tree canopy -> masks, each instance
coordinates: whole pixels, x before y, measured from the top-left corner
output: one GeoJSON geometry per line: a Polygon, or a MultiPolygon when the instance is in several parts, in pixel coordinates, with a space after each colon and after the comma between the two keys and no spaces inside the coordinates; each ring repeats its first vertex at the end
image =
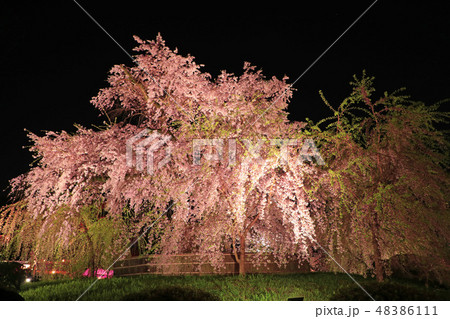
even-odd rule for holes
{"type": "MultiPolygon", "coordinates": [[[[60,249],[70,249],[70,239],[80,231],[78,221],[71,221],[83,208],[101,203],[104,217],[127,228],[117,238],[124,239],[135,238],[170,208],[171,216],[158,221],[147,237],[160,239],[157,253],[170,254],[185,251],[198,252],[216,266],[220,267],[224,250],[231,249],[239,262],[244,259],[246,249],[253,249],[262,258],[264,252],[271,251],[282,264],[288,256],[307,257],[314,226],[308,210],[308,200],[302,183],[304,174],[313,174],[314,169],[309,163],[299,160],[303,142],[302,123],[289,123],[286,110],[292,91],[285,79],[266,79],[261,72],[248,63],[244,64],[243,75],[237,76],[223,71],[214,81],[209,74],[202,72],[191,56],[184,57],[166,47],[159,35],[155,41],[143,41],[136,37],[138,44],[134,67],[119,65],[112,67],[108,80],[110,86],[103,89],[92,99],[93,105],[110,118],[121,119],[120,123],[110,122],[102,131],[79,127],[75,134],[48,132],[42,137],[30,133],[37,164],[27,173],[12,181],[13,190],[22,193],[21,205],[7,208],[3,214],[2,224],[11,230],[7,242],[15,236],[33,236],[33,250],[48,232],[55,214],[62,214],[63,222],[55,233],[60,239],[60,249]],[[171,160],[151,175],[127,164],[126,142],[144,129],[170,137],[171,160]],[[33,232],[16,231],[18,225],[15,218],[19,206],[23,216],[32,224],[41,218],[42,224],[33,232]],[[205,142],[196,159],[192,151],[194,140],[205,142]],[[213,147],[216,143],[227,146],[224,154],[213,147]]],[[[155,163],[165,154],[155,154],[155,163]]]]}
{"type": "Polygon", "coordinates": [[[412,100],[407,96],[399,94],[402,90],[375,98],[374,79],[363,73],[361,78],[355,77],[351,83],[353,90],[350,96],[337,106],[332,106],[321,93],[323,99],[333,113],[332,117],[324,119],[315,125],[311,123],[310,132],[317,140],[327,165],[313,183],[322,204],[315,210],[326,222],[317,228],[321,240],[349,271],[364,273],[370,269],[381,281],[389,269],[389,264],[383,264],[394,256],[411,254],[426,260],[423,266],[429,271],[447,272],[449,231],[448,201],[449,175],[448,138],[442,130],[436,129],[436,125],[447,121],[450,114],[438,111],[440,103],[430,106],[412,100]]]}
{"type": "Polygon", "coordinates": [[[438,255],[440,265],[445,264],[448,239],[448,142],[445,135],[434,128],[434,124],[448,116],[438,110],[394,93],[374,99],[373,78],[364,75],[351,83],[354,91],[338,107],[334,107],[322,96],[334,115],[317,123],[289,122],[286,110],[293,91],[287,79],[267,78],[247,61],[240,76],[223,72],[214,79],[197,64],[192,56],[183,56],[168,48],[160,35],[154,41],[144,41],[138,38],[134,66],[116,65],[111,69],[108,79],[109,86],[100,90],[91,103],[110,120],[100,129],[90,129],[78,126],[76,133],[48,132],[42,137],[29,132],[36,164],[29,171],[11,181],[13,203],[0,209],[0,227],[2,252],[11,257],[57,258],[65,255],[78,260],[83,267],[106,267],[138,238],[145,250],[165,256],[185,252],[196,252],[217,267],[223,266],[223,251],[233,252],[240,265],[240,273],[245,273],[245,251],[255,252],[254,263],[264,262],[267,253],[273,254],[280,265],[292,257],[301,261],[308,258],[312,247],[326,249],[350,271],[362,273],[373,269],[380,281],[387,271],[382,261],[399,254],[438,255]],[[150,172],[143,169],[143,156],[146,151],[147,163],[160,163],[150,172]],[[321,150],[318,155],[313,140],[321,150]]]}

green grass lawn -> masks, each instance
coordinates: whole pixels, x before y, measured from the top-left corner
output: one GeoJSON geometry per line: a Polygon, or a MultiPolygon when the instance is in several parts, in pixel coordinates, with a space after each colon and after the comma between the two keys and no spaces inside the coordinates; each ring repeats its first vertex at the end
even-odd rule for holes
{"type": "MultiPolygon", "coordinates": [[[[169,276],[151,275],[128,277],[118,277],[100,280],[85,294],[81,300],[94,300],[98,301],[115,300],[141,300],[145,291],[170,289],[174,287],[190,289],[190,294],[199,292],[209,294],[215,300],[226,300],[230,301],[245,300],[275,300],[282,301],[292,297],[303,297],[307,301],[336,299],[335,295],[341,289],[347,290],[343,293],[351,300],[367,297],[346,274],[320,273],[309,273],[307,274],[277,275],[248,275],[244,277],[234,276],[169,276]]],[[[387,286],[380,286],[373,279],[354,276],[357,281],[378,300],[394,299],[403,297],[392,297],[392,293],[403,295],[408,300],[450,300],[449,289],[435,287],[426,288],[423,284],[403,281],[390,281],[387,286]],[[390,297],[382,296],[386,291],[390,291],[390,297]]],[[[45,281],[23,284],[20,294],[28,301],[35,300],[76,300],[90,285],[95,279],[74,279],[68,280],[45,281]]]]}

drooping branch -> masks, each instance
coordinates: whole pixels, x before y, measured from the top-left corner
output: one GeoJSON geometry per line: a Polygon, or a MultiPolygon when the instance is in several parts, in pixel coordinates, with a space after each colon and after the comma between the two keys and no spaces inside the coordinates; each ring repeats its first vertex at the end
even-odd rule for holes
{"type": "Polygon", "coordinates": [[[120,65],[121,68],[127,76],[130,81],[131,82],[136,85],[137,85],[144,97],[147,102],[149,99],[145,88],[144,85],[131,74],[124,65],[120,65]]]}

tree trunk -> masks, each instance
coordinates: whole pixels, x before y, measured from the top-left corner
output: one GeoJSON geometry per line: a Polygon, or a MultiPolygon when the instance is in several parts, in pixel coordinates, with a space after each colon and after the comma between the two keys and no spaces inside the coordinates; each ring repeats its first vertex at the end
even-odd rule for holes
{"type": "Polygon", "coordinates": [[[371,226],[372,238],[372,245],[374,256],[375,272],[376,278],[378,282],[382,282],[384,279],[384,272],[383,268],[381,252],[379,244],[379,225],[377,213],[374,210],[374,221],[373,221],[371,226]]]}
{"type": "MultiPolygon", "coordinates": [[[[244,229],[240,236],[240,257],[238,261],[239,263],[239,273],[241,276],[245,276],[246,272],[246,266],[245,268],[246,262],[246,251],[245,253],[246,247],[246,237],[247,233],[252,227],[258,219],[259,215],[259,212],[250,223],[248,226],[244,227],[244,229]]],[[[253,206],[252,212],[256,207],[256,204],[254,208],[253,206]]]]}
{"type": "Polygon", "coordinates": [[[95,270],[96,271],[95,255],[95,251],[93,243],[89,235],[88,237],[88,241],[90,248],[90,254],[89,259],[90,268],[89,277],[93,277],[96,276],[95,270]]]}
{"type": "Polygon", "coordinates": [[[244,234],[240,236],[240,249],[239,268],[239,275],[244,276],[245,276],[246,272],[245,263],[246,263],[245,244],[246,232],[244,232],[244,234]]]}
{"type": "Polygon", "coordinates": [[[131,257],[135,257],[140,255],[139,242],[140,241],[136,241],[139,238],[137,237],[133,237],[131,241],[132,244],[135,240],[136,242],[130,247],[130,255],[131,257]]]}
{"type": "Polygon", "coordinates": [[[95,250],[94,243],[89,233],[88,227],[87,227],[85,222],[84,221],[82,216],[80,215],[81,220],[80,225],[84,232],[85,233],[88,244],[89,250],[88,262],[88,266],[90,270],[89,273],[89,277],[93,277],[97,274],[95,274],[96,269],[95,256],[95,250]]]}
{"type": "Polygon", "coordinates": [[[93,277],[96,275],[95,272],[96,263],[95,262],[95,249],[94,244],[91,237],[89,236],[87,227],[83,224],[83,225],[85,232],[86,237],[88,242],[89,250],[89,257],[88,265],[90,270],[89,273],[89,277],[93,277]]]}

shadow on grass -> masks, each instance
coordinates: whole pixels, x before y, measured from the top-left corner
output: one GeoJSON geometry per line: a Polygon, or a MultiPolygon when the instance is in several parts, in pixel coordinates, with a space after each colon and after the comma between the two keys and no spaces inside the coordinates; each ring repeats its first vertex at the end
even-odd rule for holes
{"type": "Polygon", "coordinates": [[[207,292],[197,289],[186,288],[184,287],[172,286],[174,287],[169,287],[153,289],[146,289],[141,291],[128,294],[123,296],[121,300],[126,301],[217,301],[221,299],[207,292]]]}
{"type": "MultiPolygon", "coordinates": [[[[363,285],[366,291],[377,301],[425,301],[448,300],[450,298],[448,290],[433,290],[435,291],[420,289],[416,287],[403,285],[395,283],[367,283],[363,285]]],[[[363,290],[358,287],[346,287],[339,290],[329,299],[333,301],[370,301],[372,300],[363,290]]]]}
{"type": "Polygon", "coordinates": [[[12,290],[0,287],[0,301],[24,301],[25,299],[18,293],[12,290]]]}

